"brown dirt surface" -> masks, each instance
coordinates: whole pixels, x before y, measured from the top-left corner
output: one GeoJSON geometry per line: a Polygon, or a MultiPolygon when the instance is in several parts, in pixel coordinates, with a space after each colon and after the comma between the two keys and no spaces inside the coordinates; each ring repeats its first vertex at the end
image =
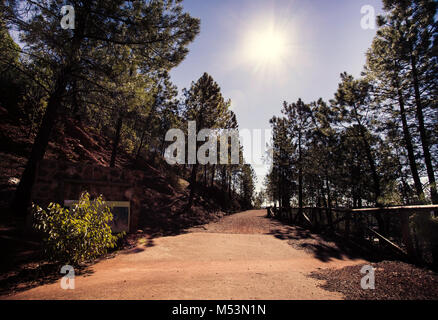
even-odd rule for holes
{"type": "Polygon", "coordinates": [[[342,293],[329,291],[320,287],[325,282],[308,276],[309,272],[330,268],[338,269],[348,266],[369,264],[364,259],[353,258],[336,251],[329,251],[321,258],[320,252],[297,249],[287,243],[300,236],[313,237],[315,235],[303,233],[301,229],[285,226],[276,221],[265,218],[266,210],[244,212],[223,218],[218,222],[185,230],[182,234],[156,238],[147,235],[137,240],[136,245],[120,252],[111,259],[103,259],[77,275],[74,290],[61,290],[59,279],[34,288],[1,296],[0,299],[136,299],[159,300],[231,300],[235,299],[252,300],[338,300],[346,298],[342,293]]]}
{"type": "Polygon", "coordinates": [[[365,275],[360,273],[362,265],[350,266],[340,269],[328,269],[312,272],[311,277],[327,282],[320,287],[333,292],[342,292],[348,300],[438,300],[438,274],[426,269],[421,269],[409,264],[397,261],[384,261],[377,263],[373,263],[369,264],[375,268],[375,290],[361,290],[360,285],[361,278],[365,275]]]}
{"type": "Polygon", "coordinates": [[[281,224],[273,220],[267,219],[265,217],[265,212],[261,212],[261,214],[254,214],[254,210],[228,216],[225,217],[219,221],[206,225],[193,228],[188,231],[197,232],[218,233],[235,234],[267,234],[271,232],[276,226],[280,226],[281,224]]]}
{"type": "MultiPolygon", "coordinates": [[[[6,117],[0,117],[0,168],[0,295],[13,290],[25,290],[60,277],[58,273],[52,278],[53,271],[58,267],[47,262],[41,253],[41,239],[23,231],[24,219],[17,218],[8,208],[13,197],[35,137],[35,130],[31,131],[25,122],[6,117]]],[[[138,228],[142,230],[152,238],[181,234],[182,230],[191,226],[208,223],[220,219],[224,214],[218,201],[207,193],[204,197],[196,196],[191,212],[185,210],[189,195],[188,182],[177,176],[159,156],[147,160],[147,155],[143,155],[138,159],[134,159],[120,146],[115,167],[126,169],[141,170],[146,174],[142,191],[141,214],[138,228]]],[[[100,165],[108,168],[111,156],[111,138],[86,125],[68,118],[53,130],[52,136],[44,159],[64,161],[74,163],[100,165]]],[[[125,242],[130,242],[138,236],[130,235],[125,242]]],[[[123,248],[131,246],[131,244],[124,243],[123,248]]],[[[215,189],[211,193],[220,194],[215,189]]]]}

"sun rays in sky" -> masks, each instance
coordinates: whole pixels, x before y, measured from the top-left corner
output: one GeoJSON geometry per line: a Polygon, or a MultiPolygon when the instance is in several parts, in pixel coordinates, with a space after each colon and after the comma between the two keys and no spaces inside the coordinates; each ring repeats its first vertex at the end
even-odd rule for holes
{"type": "Polygon", "coordinates": [[[293,20],[287,20],[281,17],[278,13],[270,12],[266,12],[253,16],[243,28],[239,38],[235,57],[238,63],[250,70],[257,80],[266,81],[279,80],[293,65],[293,60],[297,58],[298,50],[297,42],[298,38],[293,25],[293,20]]]}

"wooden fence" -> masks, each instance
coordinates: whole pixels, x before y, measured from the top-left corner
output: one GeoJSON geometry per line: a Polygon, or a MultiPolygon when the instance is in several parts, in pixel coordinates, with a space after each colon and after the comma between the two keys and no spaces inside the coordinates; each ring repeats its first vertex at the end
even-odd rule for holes
{"type": "Polygon", "coordinates": [[[279,208],[271,207],[267,208],[269,216],[273,217],[285,222],[302,226],[319,232],[328,231],[349,240],[364,243],[372,248],[383,251],[390,251],[413,262],[436,263],[436,244],[431,243],[420,236],[411,220],[412,214],[433,214],[438,212],[438,205],[425,205],[423,206],[408,206],[373,208],[358,209],[338,208],[310,208],[306,207],[301,210],[297,208],[279,208]],[[379,229],[378,217],[380,218],[381,224],[379,229]],[[382,231],[382,224],[384,227],[382,231]]]}

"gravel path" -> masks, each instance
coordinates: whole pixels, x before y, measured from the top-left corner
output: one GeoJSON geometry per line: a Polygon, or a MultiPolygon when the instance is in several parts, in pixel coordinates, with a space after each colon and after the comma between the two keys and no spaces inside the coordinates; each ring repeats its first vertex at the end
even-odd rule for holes
{"type": "Polygon", "coordinates": [[[151,239],[140,239],[136,247],[122,252],[113,258],[100,261],[91,267],[87,275],[76,276],[75,290],[62,290],[58,281],[12,295],[0,297],[4,299],[157,299],[184,300],[188,299],[201,300],[220,299],[229,300],[233,299],[260,300],[344,299],[343,293],[327,291],[321,287],[326,282],[308,276],[310,272],[331,268],[337,269],[354,265],[365,265],[366,261],[346,256],[333,247],[326,255],[321,256],[315,251],[297,249],[289,243],[299,236],[315,242],[315,235],[305,234],[303,230],[284,226],[278,222],[265,218],[266,211],[250,211],[223,218],[220,222],[188,230],[184,235],[151,239]]]}

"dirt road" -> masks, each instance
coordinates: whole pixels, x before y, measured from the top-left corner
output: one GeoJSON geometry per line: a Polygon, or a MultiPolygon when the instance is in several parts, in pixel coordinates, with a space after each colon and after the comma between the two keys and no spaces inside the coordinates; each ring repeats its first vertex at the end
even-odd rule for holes
{"type": "Polygon", "coordinates": [[[319,281],[308,277],[309,273],[320,268],[341,268],[348,265],[365,264],[365,261],[346,256],[335,246],[325,243],[321,245],[318,238],[295,228],[287,227],[264,217],[267,211],[248,211],[224,218],[219,222],[192,229],[181,235],[140,241],[137,247],[120,253],[116,257],[102,261],[92,266],[90,275],[75,277],[75,290],[62,290],[59,281],[0,299],[153,299],[173,300],[245,299],[288,300],[315,299],[343,299],[342,294],[325,291],[318,287],[319,281]],[[312,248],[316,250],[297,250],[296,245],[304,240],[308,242],[302,248],[312,248]]]}

